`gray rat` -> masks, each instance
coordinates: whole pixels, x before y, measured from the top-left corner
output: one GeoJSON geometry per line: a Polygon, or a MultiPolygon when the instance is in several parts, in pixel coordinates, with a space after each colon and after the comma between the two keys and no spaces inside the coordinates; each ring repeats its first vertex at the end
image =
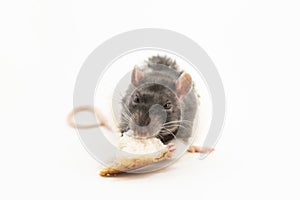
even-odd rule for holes
{"type": "Polygon", "coordinates": [[[132,130],[136,137],[141,137],[154,136],[160,139],[165,145],[175,138],[180,138],[186,141],[190,138],[192,131],[193,123],[198,106],[198,96],[195,91],[193,82],[191,76],[187,73],[179,69],[179,67],[176,63],[176,61],[166,56],[163,57],[158,55],[148,58],[143,68],[136,66],[134,68],[131,75],[131,82],[122,100],[122,109],[121,120],[119,127],[122,133],[132,130]],[[151,112],[151,110],[154,106],[158,106],[158,110],[151,112]]]}

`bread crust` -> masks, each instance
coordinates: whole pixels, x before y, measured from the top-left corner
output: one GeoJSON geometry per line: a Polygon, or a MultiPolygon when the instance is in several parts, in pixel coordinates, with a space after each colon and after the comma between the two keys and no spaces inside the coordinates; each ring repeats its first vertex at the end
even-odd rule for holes
{"type": "Polygon", "coordinates": [[[122,173],[126,173],[131,171],[132,170],[138,169],[147,165],[165,160],[166,159],[170,158],[170,151],[167,149],[163,151],[159,153],[160,154],[152,157],[143,156],[139,156],[131,158],[121,158],[117,164],[111,166],[103,169],[100,171],[99,175],[104,177],[115,176],[122,173]]]}

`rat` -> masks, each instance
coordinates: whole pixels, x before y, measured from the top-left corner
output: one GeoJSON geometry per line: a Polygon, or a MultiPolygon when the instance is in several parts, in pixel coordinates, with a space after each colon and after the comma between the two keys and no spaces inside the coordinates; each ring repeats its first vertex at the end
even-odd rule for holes
{"type": "MultiPolygon", "coordinates": [[[[171,141],[174,139],[181,139],[186,142],[191,137],[194,120],[199,104],[199,96],[195,90],[192,78],[189,74],[180,69],[175,60],[169,57],[156,55],[148,58],[144,66],[140,67],[135,65],[131,75],[131,81],[121,102],[122,106],[119,127],[121,134],[131,130],[136,138],[143,138],[155,136],[164,144],[173,147],[171,141]]],[[[188,151],[206,153],[211,151],[211,149],[204,150],[199,147],[191,146],[188,151]]]]}

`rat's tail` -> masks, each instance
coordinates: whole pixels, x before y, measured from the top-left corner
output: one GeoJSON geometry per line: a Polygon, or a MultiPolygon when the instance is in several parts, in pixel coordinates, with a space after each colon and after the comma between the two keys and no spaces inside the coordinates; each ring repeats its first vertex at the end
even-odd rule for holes
{"type": "Polygon", "coordinates": [[[112,130],[112,129],[109,125],[106,120],[102,115],[100,111],[94,107],[88,106],[82,106],[74,108],[72,112],[68,115],[67,120],[68,123],[71,127],[79,129],[86,129],[98,127],[103,126],[110,130],[112,130]],[[98,121],[99,122],[95,124],[85,125],[77,124],[74,120],[74,116],[78,113],[80,113],[81,112],[90,112],[96,115],[96,117],[98,121]]]}

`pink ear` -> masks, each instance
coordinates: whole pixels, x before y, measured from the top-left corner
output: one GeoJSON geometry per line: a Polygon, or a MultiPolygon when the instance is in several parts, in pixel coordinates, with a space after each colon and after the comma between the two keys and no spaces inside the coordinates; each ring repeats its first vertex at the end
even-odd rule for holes
{"type": "Polygon", "coordinates": [[[134,69],[131,76],[131,81],[133,85],[137,86],[138,82],[144,77],[144,73],[143,71],[139,69],[137,65],[136,66],[135,64],[134,69]]]}
{"type": "Polygon", "coordinates": [[[184,96],[188,93],[191,88],[192,84],[192,80],[191,76],[187,73],[184,73],[177,79],[176,84],[176,91],[179,98],[180,98],[184,96]]]}

